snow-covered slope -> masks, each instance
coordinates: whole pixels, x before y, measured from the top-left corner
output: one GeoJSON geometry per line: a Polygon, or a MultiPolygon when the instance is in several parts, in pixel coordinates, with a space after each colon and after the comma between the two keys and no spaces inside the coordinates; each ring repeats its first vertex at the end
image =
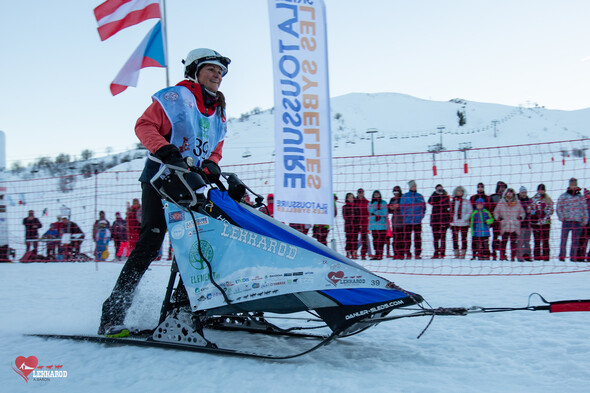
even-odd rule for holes
{"type": "MultiPolygon", "coordinates": [[[[460,143],[471,142],[473,148],[498,146],[585,138],[590,136],[590,109],[571,111],[551,110],[535,106],[527,108],[474,102],[458,99],[447,102],[429,101],[401,94],[391,93],[370,94],[356,93],[333,98],[331,102],[331,122],[334,157],[365,155],[371,154],[370,135],[365,132],[369,129],[376,129],[375,140],[375,154],[383,154],[427,151],[429,146],[440,142],[440,127],[446,127],[442,130],[443,146],[448,150],[457,150],[460,143]],[[458,110],[465,114],[466,124],[459,127],[458,110]]],[[[274,117],[272,109],[249,115],[245,120],[231,119],[224,149],[224,163],[231,164],[273,161],[274,143],[274,117]]]]}
{"type": "MultiPolygon", "coordinates": [[[[500,392],[545,393],[564,391],[571,393],[587,392],[590,381],[590,363],[587,327],[590,322],[590,313],[571,313],[523,312],[437,317],[421,339],[415,339],[428,322],[428,318],[414,318],[386,323],[349,338],[339,340],[307,356],[283,362],[273,362],[150,348],[108,347],[99,344],[57,341],[22,336],[27,333],[92,334],[96,332],[102,303],[112,289],[121,265],[102,263],[55,263],[51,264],[0,264],[0,295],[4,300],[0,305],[3,322],[0,326],[0,382],[3,392],[189,392],[216,392],[236,390],[241,392],[330,393],[364,392],[493,393],[500,392]],[[26,382],[12,369],[18,356],[36,356],[40,366],[62,365],[68,377],[26,382]]],[[[391,276],[399,284],[422,295],[434,306],[524,306],[529,293],[539,291],[549,300],[588,298],[588,273],[539,276],[479,277],[391,276]]],[[[156,323],[170,267],[152,266],[140,284],[127,321],[135,326],[151,326],[156,323]]]]}

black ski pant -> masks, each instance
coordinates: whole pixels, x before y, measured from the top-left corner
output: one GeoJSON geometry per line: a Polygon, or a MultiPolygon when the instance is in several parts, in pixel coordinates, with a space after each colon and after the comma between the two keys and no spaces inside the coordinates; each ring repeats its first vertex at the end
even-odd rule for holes
{"type": "Polygon", "coordinates": [[[490,254],[489,245],[488,241],[489,237],[480,237],[472,236],[472,243],[473,259],[486,260],[490,259],[490,254]]]}
{"type": "Polygon", "coordinates": [[[434,258],[438,257],[443,258],[445,257],[446,249],[446,236],[449,226],[448,224],[431,224],[433,234],[434,250],[434,258]]]}
{"type": "Polygon", "coordinates": [[[166,231],[165,217],[160,196],[149,183],[142,183],[142,217],[139,237],[135,248],[131,253],[122,269],[118,279],[110,296],[103,304],[100,332],[107,324],[116,325],[123,324],[127,310],[131,306],[135,290],[145,272],[153,260],[158,256],[166,231]]]}
{"type": "Polygon", "coordinates": [[[346,240],[345,250],[352,255],[352,254],[356,254],[357,245],[358,241],[358,233],[354,228],[353,230],[349,232],[345,232],[346,240]]]}
{"type": "Polygon", "coordinates": [[[492,224],[491,228],[492,232],[492,253],[493,259],[496,259],[497,253],[499,251],[501,251],[501,242],[502,236],[500,228],[500,225],[498,221],[494,221],[492,224]]]}
{"type": "Polygon", "coordinates": [[[368,225],[366,226],[362,226],[361,224],[361,227],[359,231],[360,250],[361,257],[365,258],[369,251],[368,229],[368,225]]]}
{"type": "Polygon", "coordinates": [[[514,260],[516,257],[518,252],[517,248],[518,234],[515,232],[504,232],[502,235],[500,247],[500,259],[507,259],[507,252],[506,250],[508,241],[510,240],[511,254],[511,260],[514,260]]]}
{"type": "Polygon", "coordinates": [[[383,259],[384,249],[387,241],[386,230],[372,230],[373,244],[373,245],[375,252],[374,258],[379,259],[383,259]]]}
{"type": "Polygon", "coordinates": [[[404,246],[405,248],[405,242],[404,225],[394,226],[393,225],[392,230],[393,238],[392,239],[394,255],[394,259],[404,259],[405,255],[404,246]]]}
{"type": "Polygon", "coordinates": [[[544,260],[548,261],[550,256],[550,247],[549,243],[550,233],[550,224],[545,224],[541,225],[532,225],[531,227],[533,232],[534,242],[534,258],[537,260],[544,260]]]}
{"type": "Polygon", "coordinates": [[[468,237],[469,226],[451,226],[452,230],[452,237],[453,249],[457,251],[459,250],[466,251],[468,247],[468,242],[467,235],[468,237]],[[461,238],[460,243],[461,241],[461,245],[459,248],[459,237],[461,238]]]}
{"type": "Polygon", "coordinates": [[[406,259],[410,259],[411,255],[412,233],[414,234],[414,242],[415,258],[420,258],[422,250],[422,238],[421,236],[422,228],[421,224],[405,224],[404,229],[404,251],[406,259]]]}

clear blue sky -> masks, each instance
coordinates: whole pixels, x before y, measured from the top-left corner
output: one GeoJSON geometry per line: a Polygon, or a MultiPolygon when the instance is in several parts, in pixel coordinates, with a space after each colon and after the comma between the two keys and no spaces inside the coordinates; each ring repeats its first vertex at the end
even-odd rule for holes
{"type": "MultiPolygon", "coordinates": [[[[584,0],[355,0],[326,0],[327,15],[331,97],[353,92],[398,92],[426,99],[445,100],[458,97],[475,101],[517,105],[529,102],[555,109],[572,110],[590,107],[590,1],[584,0]]],[[[102,156],[108,146],[117,153],[137,144],[133,129],[136,120],[151,101],[151,94],[165,86],[165,71],[155,68],[142,70],[138,88],[130,88],[114,98],[110,94],[108,85],[156,20],[151,20],[125,30],[103,42],[98,37],[93,10],[101,1],[4,1],[0,7],[0,129],[6,133],[8,168],[15,161],[25,162],[44,155],[53,157],[61,152],[76,156],[87,147],[102,156]]],[[[233,60],[221,87],[228,100],[228,116],[235,117],[256,107],[264,109],[273,106],[272,76],[267,0],[167,0],[168,40],[171,84],[183,77],[181,60],[192,48],[212,47],[233,60]]]]}

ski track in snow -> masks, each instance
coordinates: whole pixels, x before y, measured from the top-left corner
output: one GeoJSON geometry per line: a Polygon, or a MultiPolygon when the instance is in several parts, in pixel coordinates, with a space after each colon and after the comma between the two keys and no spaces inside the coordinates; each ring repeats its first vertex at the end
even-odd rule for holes
{"type": "MultiPolygon", "coordinates": [[[[3,323],[1,327],[0,358],[4,365],[0,373],[2,392],[110,392],[114,391],[135,392],[218,392],[222,390],[300,392],[533,392],[587,392],[590,381],[590,342],[588,338],[589,313],[516,312],[437,317],[421,339],[415,339],[430,320],[426,317],[405,319],[382,324],[352,337],[339,340],[309,355],[286,361],[269,361],[150,348],[122,347],[25,337],[24,333],[94,334],[99,321],[101,305],[112,288],[122,265],[103,263],[55,263],[51,264],[0,264],[3,323]],[[60,364],[68,373],[68,378],[26,382],[11,369],[18,356],[37,356],[40,365],[60,364]]],[[[483,277],[388,276],[403,288],[422,294],[433,307],[450,306],[520,307],[526,305],[529,293],[539,292],[548,300],[590,298],[588,287],[590,272],[541,276],[483,277]]],[[[168,267],[157,266],[150,269],[142,281],[127,319],[128,325],[148,328],[156,323],[169,271],[168,267]]]]}

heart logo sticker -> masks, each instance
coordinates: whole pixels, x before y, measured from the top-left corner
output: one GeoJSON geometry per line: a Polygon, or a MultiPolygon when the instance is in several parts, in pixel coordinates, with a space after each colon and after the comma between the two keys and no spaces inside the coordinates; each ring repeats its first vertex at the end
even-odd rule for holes
{"type": "Polygon", "coordinates": [[[339,281],[344,277],[344,273],[343,271],[339,271],[337,272],[331,272],[328,274],[328,278],[332,283],[335,287],[339,281]]]}
{"type": "Polygon", "coordinates": [[[27,383],[28,381],[28,375],[37,367],[38,363],[38,359],[34,356],[25,357],[23,356],[18,356],[15,361],[16,368],[12,367],[20,376],[24,378],[27,383]]]}

